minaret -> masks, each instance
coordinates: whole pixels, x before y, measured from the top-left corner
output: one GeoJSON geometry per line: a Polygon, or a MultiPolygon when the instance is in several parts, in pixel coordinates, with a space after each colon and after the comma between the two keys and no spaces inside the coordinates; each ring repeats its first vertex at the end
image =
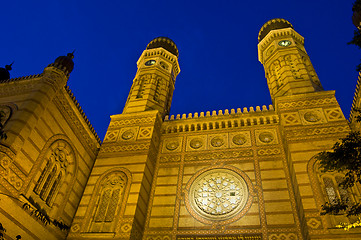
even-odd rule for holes
{"type": "Polygon", "coordinates": [[[259,61],[263,64],[272,100],[274,102],[275,98],[280,96],[293,95],[324,90],[312,65],[309,57],[304,47],[304,38],[294,30],[292,24],[286,20],[278,18],[275,18],[265,23],[260,30],[258,38],[259,42],[258,47],[258,51],[259,61]]]}
{"type": "Polygon", "coordinates": [[[151,110],[158,110],[163,117],[169,113],[174,88],[175,80],[180,71],[178,60],[178,50],[175,44],[171,39],[164,37],[157,37],[149,43],[137,62],[137,67],[138,69],[131,88],[123,113],[128,113],[141,112],[151,110]]]}
{"type": "MultiPolygon", "coordinates": [[[[91,198],[86,196],[82,198],[81,204],[86,211],[80,210],[76,213],[76,220],[72,224],[80,226],[79,231],[85,234],[99,233],[102,239],[125,239],[136,240],[141,239],[146,222],[146,216],[157,159],[160,146],[161,130],[164,116],[169,113],[176,77],[179,73],[178,56],[178,49],[171,39],[159,36],[151,41],[140,57],[137,63],[138,68],[123,113],[111,116],[111,121],[95,162],[90,177],[95,182],[89,181],[85,191],[91,193],[91,198]],[[115,191],[110,195],[115,197],[110,201],[108,188],[109,178],[114,178],[116,183],[117,188],[110,187],[115,191]],[[107,206],[111,206],[112,215],[107,216],[105,210],[107,206]],[[94,182],[99,186],[105,186],[94,189],[94,182]]],[[[68,239],[78,239],[77,233],[69,235],[68,239]]]]}

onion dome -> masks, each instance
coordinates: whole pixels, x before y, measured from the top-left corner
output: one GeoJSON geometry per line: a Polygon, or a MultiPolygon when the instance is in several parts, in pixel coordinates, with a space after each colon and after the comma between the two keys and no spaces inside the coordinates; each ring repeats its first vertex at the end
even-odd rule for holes
{"type": "Polygon", "coordinates": [[[74,63],[72,59],[74,58],[73,51],[73,53],[68,53],[67,56],[59,56],[54,62],[54,66],[65,69],[68,73],[71,73],[74,67],[74,63]]]}
{"type": "Polygon", "coordinates": [[[12,64],[14,63],[9,64],[11,65],[5,65],[5,68],[0,68],[0,82],[4,80],[10,79],[10,75],[9,71],[12,70],[12,64]]]}
{"type": "Polygon", "coordinates": [[[178,50],[176,45],[170,38],[164,37],[158,37],[154,39],[148,44],[146,49],[152,49],[161,47],[170,52],[178,57],[179,55],[178,50]]]}
{"type": "Polygon", "coordinates": [[[275,18],[275,19],[270,20],[263,25],[259,33],[258,38],[259,43],[270,31],[280,29],[288,28],[292,28],[293,30],[293,27],[291,23],[284,19],[279,18],[275,18]]]}

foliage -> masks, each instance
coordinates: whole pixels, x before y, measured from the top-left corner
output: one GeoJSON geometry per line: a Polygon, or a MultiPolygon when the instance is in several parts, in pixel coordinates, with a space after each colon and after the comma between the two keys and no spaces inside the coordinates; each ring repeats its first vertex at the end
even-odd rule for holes
{"type": "MultiPolygon", "coordinates": [[[[354,34],[353,39],[347,44],[353,44],[361,48],[361,34],[360,29],[354,31],[354,34]]],[[[356,0],[353,5],[352,11],[353,9],[354,15],[356,12],[359,16],[361,13],[361,0],[356,0]]],[[[359,64],[356,69],[357,71],[361,71],[361,64],[359,64]]],[[[358,26],[358,23],[357,24],[358,26]]]]}
{"type": "Polygon", "coordinates": [[[6,231],[6,230],[0,222],[0,240],[4,240],[4,234],[6,231]]]}
{"type": "MultiPolygon", "coordinates": [[[[343,179],[339,182],[339,187],[346,190],[352,187],[357,183],[361,183],[361,136],[360,132],[351,132],[346,137],[341,139],[341,142],[336,142],[332,148],[332,151],[325,151],[320,153],[315,157],[319,160],[321,171],[324,172],[339,172],[344,174],[343,179]]],[[[348,199],[336,199],[334,201],[325,203],[322,207],[321,215],[329,214],[333,215],[342,214],[346,214],[346,216],[352,216],[361,214],[361,203],[353,203],[348,199]]]]}
{"type": "Polygon", "coordinates": [[[353,5],[352,11],[353,9],[354,13],[356,11],[357,12],[361,12],[361,0],[356,0],[353,5]]]}
{"type": "Polygon", "coordinates": [[[340,182],[339,186],[345,189],[353,187],[356,182],[361,183],[361,136],[360,132],[350,132],[346,137],[341,139],[341,142],[336,142],[332,148],[332,152],[325,151],[318,154],[317,158],[320,162],[322,172],[335,172],[333,171],[341,172],[345,174],[345,178],[340,182]]]}
{"type": "MultiPolygon", "coordinates": [[[[320,164],[320,168],[322,172],[338,172],[343,174],[344,176],[338,185],[340,189],[346,190],[351,188],[356,184],[361,182],[361,134],[357,131],[352,131],[344,138],[340,139],[341,141],[334,144],[331,151],[326,151],[319,153],[316,157],[320,164]]],[[[361,214],[361,203],[356,203],[345,197],[336,198],[331,202],[326,202],[322,207],[321,215],[331,214],[332,215],[340,215],[345,214],[347,217],[361,214]]],[[[353,108],[353,112],[355,115],[354,121],[361,122],[361,109],[353,108]]],[[[353,225],[348,223],[340,223],[340,228],[344,228],[350,229],[349,225],[354,227],[358,226],[357,224],[353,225]]]]}
{"type": "Polygon", "coordinates": [[[61,222],[56,220],[57,219],[52,220],[47,214],[45,210],[41,208],[39,204],[37,203],[36,203],[30,196],[29,201],[32,205],[25,203],[23,205],[23,209],[27,210],[30,214],[32,216],[34,216],[39,220],[45,225],[50,224],[52,224],[57,227],[61,230],[68,230],[71,228],[65,224],[61,222]]]}
{"type": "Polygon", "coordinates": [[[357,218],[359,219],[355,222],[350,224],[348,223],[341,223],[338,225],[335,226],[338,228],[342,228],[347,231],[351,229],[352,228],[361,227],[361,218],[357,218]]]}

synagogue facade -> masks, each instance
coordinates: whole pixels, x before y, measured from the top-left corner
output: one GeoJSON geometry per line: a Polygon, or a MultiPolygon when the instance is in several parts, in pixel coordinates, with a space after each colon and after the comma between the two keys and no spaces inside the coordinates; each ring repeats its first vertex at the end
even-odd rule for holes
{"type": "Polygon", "coordinates": [[[347,197],[356,203],[360,201],[360,185],[348,192],[338,187],[342,174],[320,172],[315,156],[321,151],[330,150],[334,143],[352,130],[335,97],[335,92],[324,90],[304,46],[304,38],[295,31],[291,23],[283,19],[272,19],[263,25],[259,33],[258,57],[263,66],[273,105],[169,116],[176,78],[180,71],[177,46],[170,38],[161,37],[153,39],[142,53],[137,63],[138,68],[122,114],[112,115],[105,138],[101,142],[67,85],[67,81],[73,68],[72,53],[58,58],[44,70],[42,74],[12,79],[2,79],[0,83],[0,107],[4,114],[2,121],[7,137],[0,143],[0,221],[6,229],[6,239],[12,239],[19,234],[25,239],[56,240],[106,239],[159,240],[209,240],[234,239],[257,240],[360,239],[361,229],[346,231],[334,227],[340,222],[355,222],[355,218],[343,216],[320,216],[321,205],[334,199],[347,197]]]}

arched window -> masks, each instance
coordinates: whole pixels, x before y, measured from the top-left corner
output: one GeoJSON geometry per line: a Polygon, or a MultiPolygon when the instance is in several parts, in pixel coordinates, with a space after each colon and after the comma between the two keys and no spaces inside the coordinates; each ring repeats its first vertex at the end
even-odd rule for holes
{"type": "Polygon", "coordinates": [[[95,200],[96,206],[92,215],[89,232],[111,232],[113,229],[115,220],[115,216],[121,204],[119,204],[122,200],[124,196],[124,191],[128,180],[126,175],[122,172],[113,172],[106,177],[101,181],[97,195],[95,200]]]}
{"type": "MultiPolygon", "coordinates": [[[[343,179],[343,175],[338,173],[334,173],[326,172],[328,173],[323,173],[319,171],[319,177],[321,181],[321,187],[324,194],[324,201],[332,204],[340,200],[341,200],[351,205],[355,202],[358,202],[359,190],[357,186],[355,186],[349,189],[345,189],[339,186],[343,179]]],[[[346,218],[341,212],[340,215],[335,215],[330,218],[331,222],[333,226],[342,222],[353,222],[357,220],[357,218],[352,216],[346,218]]]]}
{"type": "Polygon", "coordinates": [[[323,182],[325,189],[326,194],[329,202],[331,203],[335,201],[337,199],[336,190],[335,186],[331,178],[329,177],[323,177],[323,182]]]}
{"type": "Polygon", "coordinates": [[[51,144],[45,156],[46,165],[42,171],[40,176],[38,179],[34,188],[34,193],[38,195],[47,205],[51,206],[55,198],[60,186],[63,181],[65,176],[69,171],[68,167],[69,163],[73,161],[74,154],[72,149],[66,141],[62,140],[58,140],[51,144]]]}

